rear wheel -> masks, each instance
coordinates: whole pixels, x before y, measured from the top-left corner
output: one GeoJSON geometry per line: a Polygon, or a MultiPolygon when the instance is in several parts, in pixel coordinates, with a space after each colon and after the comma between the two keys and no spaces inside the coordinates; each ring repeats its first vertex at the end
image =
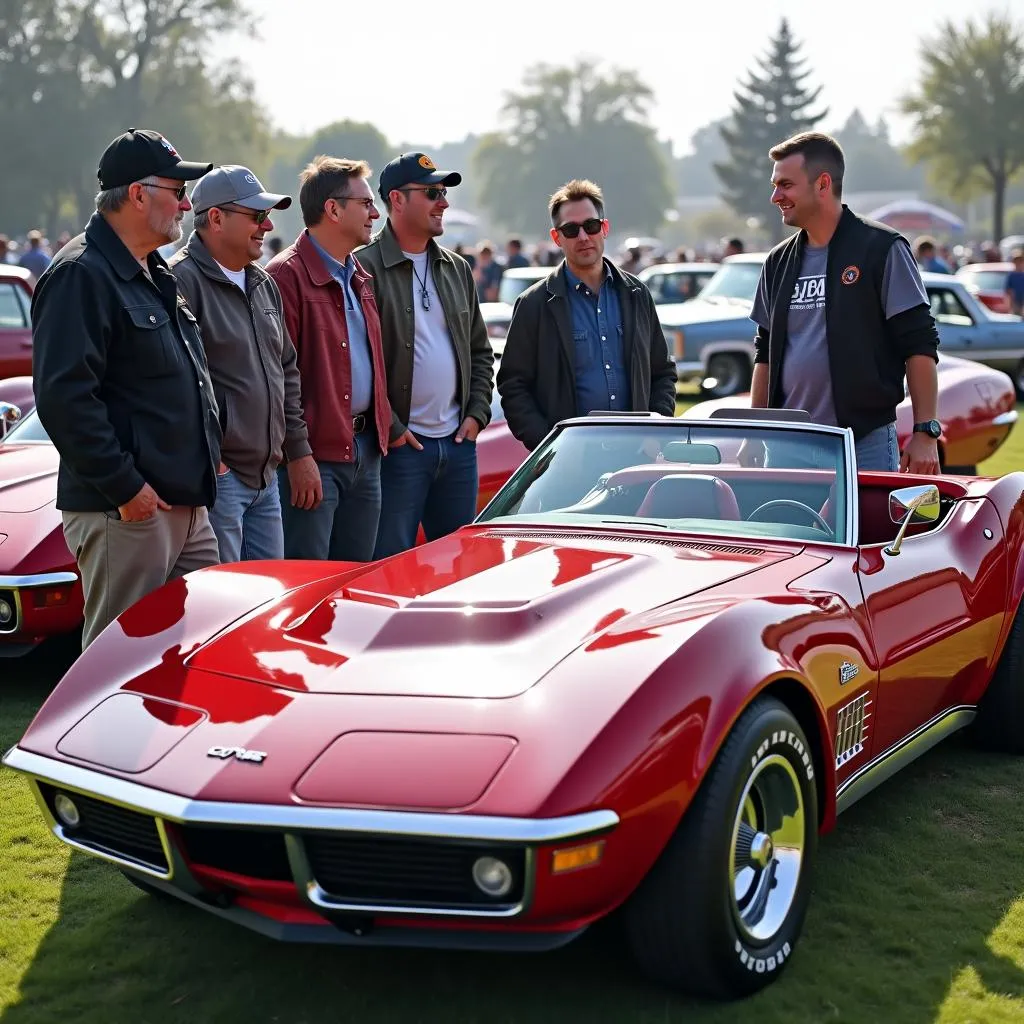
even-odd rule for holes
{"type": "Polygon", "coordinates": [[[1018,364],[1013,374],[1011,374],[1011,378],[1014,384],[1016,393],[1016,397],[1018,401],[1024,401],[1024,358],[1018,364]]]}
{"type": "Polygon", "coordinates": [[[977,743],[985,749],[1012,754],[1024,754],[1024,603],[1017,610],[1010,632],[991,681],[980,703],[977,716],[972,726],[972,734],[977,743]]]}
{"type": "Polygon", "coordinates": [[[713,355],[709,358],[705,379],[714,382],[702,386],[702,391],[711,398],[729,397],[742,392],[748,388],[750,380],[750,371],[749,360],[743,355],[723,353],[713,355]]]}
{"type": "Polygon", "coordinates": [[[764,696],[753,703],[737,721],[665,851],[627,905],[624,917],[631,947],[642,970],[658,982],[694,994],[734,998],[753,993],[776,979],[791,956],[800,934],[810,895],[810,883],[817,842],[817,796],[810,745],[797,720],[779,700],[764,696]]]}

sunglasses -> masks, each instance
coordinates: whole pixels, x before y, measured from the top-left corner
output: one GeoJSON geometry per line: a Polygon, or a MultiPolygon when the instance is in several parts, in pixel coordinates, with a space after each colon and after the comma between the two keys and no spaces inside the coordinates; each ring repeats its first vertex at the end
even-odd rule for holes
{"type": "Polygon", "coordinates": [[[270,216],[271,210],[255,210],[230,206],[217,207],[224,212],[240,214],[254,220],[257,226],[262,225],[270,216]]]}
{"type": "Polygon", "coordinates": [[[601,232],[603,225],[603,221],[598,218],[588,218],[581,223],[571,222],[567,222],[557,226],[556,230],[568,238],[573,239],[579,236],[581,230],[585,231],[587,235],[596,235],[601,232]]]}
{"type": "Polygon", "coordinates": [[[399,189],[399,191],[406,192],[412,192],[414,191],[423,192],[430,201],[435,201],[441,198],[446,198],[448,189],[445,187],[431,186],[424,188],[417,188],[411,187],[399,189]]]}
{"type": "Polygon", "coordinates": [[[347,195],[333,195],[328,198],[341,202],[353,201],[360,205],[362,205],[367,212],[376,205],[372,198],[357,198],[347,195]]]}
{"type": "Polygon", "coordinates": [[[184,184],[177,186],[171,186],[149,183],[143,183],[146,188],[154,188],[168,190],[174,192],[178,201],[180,202],[186,197],[186,185],[184,184]]]}

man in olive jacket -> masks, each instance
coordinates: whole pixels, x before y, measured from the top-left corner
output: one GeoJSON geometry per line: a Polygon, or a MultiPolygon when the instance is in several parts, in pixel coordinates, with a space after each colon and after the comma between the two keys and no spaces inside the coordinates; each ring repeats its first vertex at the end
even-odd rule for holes
{"type": "Polygon", "coordinates": [[[573,180],[550,197],[551,237],[565,255],[564,262],[547,277],[530,287],[517,299],[497,377],[497,385],[510,431],[528,448],[533,450],[559,420],[596,411],[649,411],[674,416],[676,373],[651,295],[644,284],[603,257],[608,228],[601,189],[591,181],[573,180]]]}

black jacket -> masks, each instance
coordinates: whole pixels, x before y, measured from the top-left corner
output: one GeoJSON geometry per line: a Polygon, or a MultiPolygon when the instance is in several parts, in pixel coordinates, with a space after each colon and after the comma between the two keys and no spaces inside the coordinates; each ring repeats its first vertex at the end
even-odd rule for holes
{"type": "Polygon", "coordinates": [[[63,248],[40,279],[32,299],[34,389],[38,414],[60,455],[56,506],[67,511],[108,511],[126,503],[148,482],[162,499],[172,505],[209,506],[215,500],[220,438],[217,407],[196,322],[163,259],[155,251],[146,259],[152,282],[103,216],[94,213],[85,231],[63,248]]]}
{"type": "MultiPolygon", "coordinates": [[[[577,415],[575,364],[572,317],[562,263],[546,278],[532,285],[517,298],[498,372],[497,384],[508,425],[513,435],[532,451],[558,421],[577,415]]],[[[608,262],[621,307],[625,363],[630,379],[631,411],[654,411],[670,417],[675,413],[676,373],[650,291],[636,278],[608,262]]]]}
{"type": "MultiPolygon", "coordinates": [[[[888,226],[858,217],[844,205],[842,216],[829,243],[826,273],[826,332],[834,405],[839,426],[852,428],[857,439],[875,429],[896,421],[896,406],[903,400],[906,360],[913,355],[926,355],[937,360],[938,335],[928,304],[922,303],[887,320],[880,295],[888,253],[901,235],[888,226]]],[[[788,337],[788,312],[805,249],[807,233],[801,230],[775,247],[767,257],[763,271],[768,295],[770,330],[758,327],[755,339],[755,363],[769,363],[768,406],[782,407],[781,370],[788,337]]]]}

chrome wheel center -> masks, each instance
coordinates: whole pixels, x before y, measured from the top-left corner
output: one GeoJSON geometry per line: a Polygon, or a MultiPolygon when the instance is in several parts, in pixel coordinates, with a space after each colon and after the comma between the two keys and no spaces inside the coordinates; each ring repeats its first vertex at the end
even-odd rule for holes
{"type": "Polygon", "coordinates": [[[763,832],[759,832],[753,837],[749,856],[752,864],[765,869],[774,857],[774,848],[771,836],[763,832]]]}

